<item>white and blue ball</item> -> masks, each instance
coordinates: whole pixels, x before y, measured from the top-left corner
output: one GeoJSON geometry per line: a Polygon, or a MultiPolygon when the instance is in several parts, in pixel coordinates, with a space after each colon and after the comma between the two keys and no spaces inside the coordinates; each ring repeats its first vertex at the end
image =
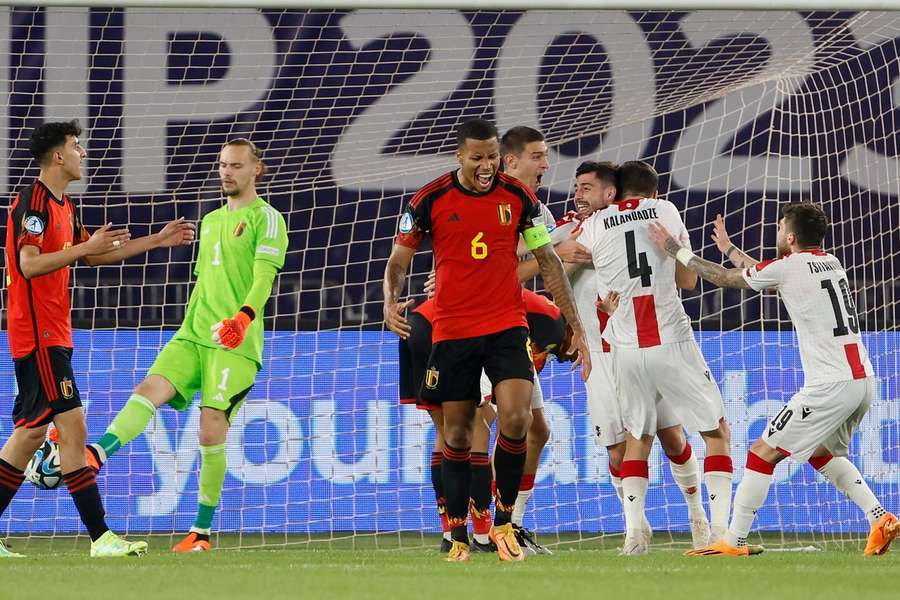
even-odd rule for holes
{"type": "Polygon", "coordinates": [[[35,453],[25,469],[25,479],[39,488],[48,490],[57,488],[62,482],[62,476],[58,444],[48,439],[43,444],[35,453]]]}

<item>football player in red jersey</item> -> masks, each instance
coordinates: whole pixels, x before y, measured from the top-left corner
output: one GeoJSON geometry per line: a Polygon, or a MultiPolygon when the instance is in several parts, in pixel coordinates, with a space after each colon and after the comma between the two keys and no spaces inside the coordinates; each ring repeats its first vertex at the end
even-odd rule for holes
{"type": "Polygon", "coordinates": [[[441,405],[444,416],[444,441],[442,475],[453,544],[447,560],[460,561],[469,559],[467,521],[473,417],[480,394],[479,382],[482,368],[491,379],[498,408],[499,429],[494,457],[497,484],[495,519],[490,535],[502,560],[524,560],[510,523],[522,475],[526,450],[526,435],[531,422],[530,400],[534,369],[527,348],[528,332],[523,298],[518,278],[516,249],[520,232],[540,265],[543,279],[573,330],[573,351],[580,353],[574,364],[583,364],[583,378],[590,374],[590,359],[569,283],[550,241],[537,198],[521,181],[499,172],[500,152],[496,128],[485,120],[475,119],[465,122],[457,131],[459,168],[436,179],[415,194],[400,219],[399,232],[386,268],[384,283],[384,313],[387,326],[403,338],[409,335],[409,325],[403,313],[412,302],[401,298],[410,263],[426,233],[430,234],[435,258],[436,285],[432,348],[422,392],[423,401],[441,405]]]}
{"type": "MultiPolygon", "coordinates": [[[[399,340],[399,392],[401,404],[415,404],[417,408],[429,411],[435,426],[435,437],[431,460],[431,478],[444,535],[441,546],[443,552],[449,552],[451,545],[449,524],[447,519],[441,472],[443,444],[443,414],[440,407],[423,402],[420,394],[431,349],[434,300],[429,299],[417,306],[409,316],[411,331],[408,338],[399,340]]],[[[488,460],[490,432],[487,422],[495,419],[496,414],[493,408],[487,408],[492,397],[488,396],[485,408],[477,413],[472,450],[472,481],[470,487],[470,512],[472,516],[474,533],[472,551],[491,552],[497,550],[489,539],[482,538],[481,534],[488,535],[490,524],[489,519],[484,530],[480,530],[481,518],[490,518],[492,468],[488,460]]],[[[551,355],[563,362],[571,359],[567,354],[570,333],[558,308],[545,297],[525,288],[523,294],[526,305],[529,339],[536,374],[541,372],[551,355]]]]}
{"type": "MultiPolygon", "coordinates": [[[[70,265],[80,259],[90,265],[113,264],[153,248],[191,243],[195,227],[181,219],[170,222],[159,233],[131,241],[127,229],[113,229],[109,223],[90,235],[82,225],[72,200],[64,193],[69,183],[81,179],[81,163],[87,154],[77,138],[82,132],[76,121],[43,124],[32,132],[29,150],[40,165],[39,179],[18,191],[9,211],[6,236],[9,347],[14,361],[18,391],[13,410],[14,430],[0,451],[0,514],[4,513],[24,479],[24,468],[43,442],[50,421],[59,431],[60,460],[64,479],[81,518],[92,539],[91,556],[120,556],[144,554],[147,542],[127,542],[108,530],[94,472],[85,463],[86,421],[71,365],[72,343],[69,297],[70,265]]],[[[15,555],[0,544],[0,558],[15,555]]]]}

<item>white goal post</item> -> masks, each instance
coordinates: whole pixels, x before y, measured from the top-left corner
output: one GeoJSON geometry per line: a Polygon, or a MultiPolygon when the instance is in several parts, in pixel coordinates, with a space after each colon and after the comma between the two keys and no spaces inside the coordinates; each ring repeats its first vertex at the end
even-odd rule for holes
{"type": "MultiPolygon", "coordinates": [[[[753,256],[772,257],[778,204],[792,199],[820,202],[833,223],[827,243],[848,269],[880,393],[852,446],[852,458],[889,510],[900,505],[900,407],[898,283],[900,267],[900,10],[890,1],[691,1],[621,2],[401,1],[264,2],[225,0],[69,2],[0,1],[0,88],[9,100],[0,106],[0,185],[8,198],[36,175],[26,148],[29,130],[44,120],[80,119],[88,154],[85,180],[71,188],[90,229],[112,220],[143,236],[177,215],[197,220],[221,202],[214,162],[223,141],[246,136],[262,147],[269,170],[260,191],[286,218],[290,240],[289,256],[268,307],[265,367],[229,435],[226,488],[214,526],[223,547],[252,547],[385,534],[405,545],[428,545],[439,526],[427,468],[433,432],[427,416],[397,403],[397,339],[381,323],[381,278],[402,204],[423,184],[454,167],[454,129],[465,119],[483,115],[503,130],[525,124],[545,132],[553,164],[539,195],[558,218],[568,211],[574,170],[582,160],[648,160],[661,172],[661,193],[680,208],[698,255],[721,260],[709,237],[710,220],[722,212],[737,244],[753,256]]],[[[74,279],[75,371],[86,405],[91,440],[101,434],[181,320],[191,283],[192,249],[174,249],[101,269],[78,267],[74,279]]],[[[748,445],[803,381],[794,334],[776,296],[701,286],[684,299],[702,349],[725,398],[738,482],[748,445]]],[[[552,439],[546,450],[525,524],[553,543],[621,534],[623,513],[607,474],[605,453],[592,440],[583,387],[564,365],[550,364],[542,375],[552,439]]],[[[114,457],[98,478],[111,524],[116,531],[179,534],[191,525],[197,500],[197,406],[181,414],[161,409],[148,431],[114,457]]],[[[864,518],[809,468],[786,463],[778,467],[772,492],[756,526],[788,545],[802,539],[855,544],[867,530],[864,518]]],[[[42,491],[25,486],[0,521],[0,535],[71,535],[81,526],[65,491],[42,491]]],[[[678,544],[687,528],[686,506],[657,449],[653,452],[648,513],[659,543],[678,544]]],[[[15,393],[12,365],[4,342],[0,351],[0,414],[9,414],[15,393]]],[[[415,259],[409,292],[419,299],[431,254],[423,251],[415,259]]]]}

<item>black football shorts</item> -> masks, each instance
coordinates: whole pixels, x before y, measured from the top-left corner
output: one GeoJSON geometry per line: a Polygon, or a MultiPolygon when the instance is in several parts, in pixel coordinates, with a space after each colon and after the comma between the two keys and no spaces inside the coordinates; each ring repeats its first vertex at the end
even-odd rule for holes
{"type": "Polygon", "coordinates": [[[16,380],[18,388],[12,415],[15,427],[37,428],[50,423],[55,415],[82,406],[79,391],[75,382],[71,364],[72,348],[55,347],[39,348],[23,358],[14,359],[16,380]]]}
{"type": "Polygon", "coordinates": [[[534,370],[529,351],[528,329],[524,327],[515,327],[498,332],[478,337],[440,341],[433,345],[424,377],[421,395],[425,402],[435,405],[448,401],[470,400],[477,403],[481,401],[480,380],[483,369],[494,386],[505,379],[524,379],[533,382],[534,370]]]}
{"type": "Polygon", "coordinates": [[[414,404],[419,408],[425,410],[433,410],[439,407],[423,401],[421,397],[421,389],[432,347],[432,324],[418,312],[414,312],[409,315],[408,321],[412,332],[406,340],[399,339],[399,368],[400,376],[399,387],[401,404],[414,404]]]}

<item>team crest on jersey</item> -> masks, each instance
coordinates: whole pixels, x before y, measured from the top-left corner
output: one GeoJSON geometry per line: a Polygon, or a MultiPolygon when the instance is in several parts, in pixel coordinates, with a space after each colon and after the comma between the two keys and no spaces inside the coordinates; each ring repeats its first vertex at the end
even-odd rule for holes
{"type": "Polygon", "coordinates": [[[405,212],[402,216],[400,220],[399,227],[399,232],[402,234],[406,234],[410,233],[413,229],[414,222],[412,216],[409,212],[405,212]]]}
{"type": "Polygon", "coordinates": [[[427,389],[432,390],[436,389],[438,384],[439,378],[439,371],[434,368],[430,368],[426,371],[424,384],[427,389]]]}
{"type": "Polygon", "coordinates": [[[60,390],[62,395],[65,399],[71,399],[74,394],[74,385],[72,380],[66,377],[64,377],[59,383],[60,390]]]}
{"type": "Polygon", "coordinates": [[[23,225],[26,231],[34,235],[39,235],[43,233],[45,228],[45,225],[42,219],[36,215],[29,215],[24,218],[23,225]]]}
{"type": "Polygon", "coordinates": [[[511,224],[512,220],[512,210],[510,204],[499,204],[498,207],[498,215],[499,221],[501,225],[507,225],[511,224]]]}
{"type": "Polygon", "coordinates": [[[234,237],[240,237],[244,231],[246,227],[246,222],[242,221],[238,223],[233,232],[234,237]]]}

